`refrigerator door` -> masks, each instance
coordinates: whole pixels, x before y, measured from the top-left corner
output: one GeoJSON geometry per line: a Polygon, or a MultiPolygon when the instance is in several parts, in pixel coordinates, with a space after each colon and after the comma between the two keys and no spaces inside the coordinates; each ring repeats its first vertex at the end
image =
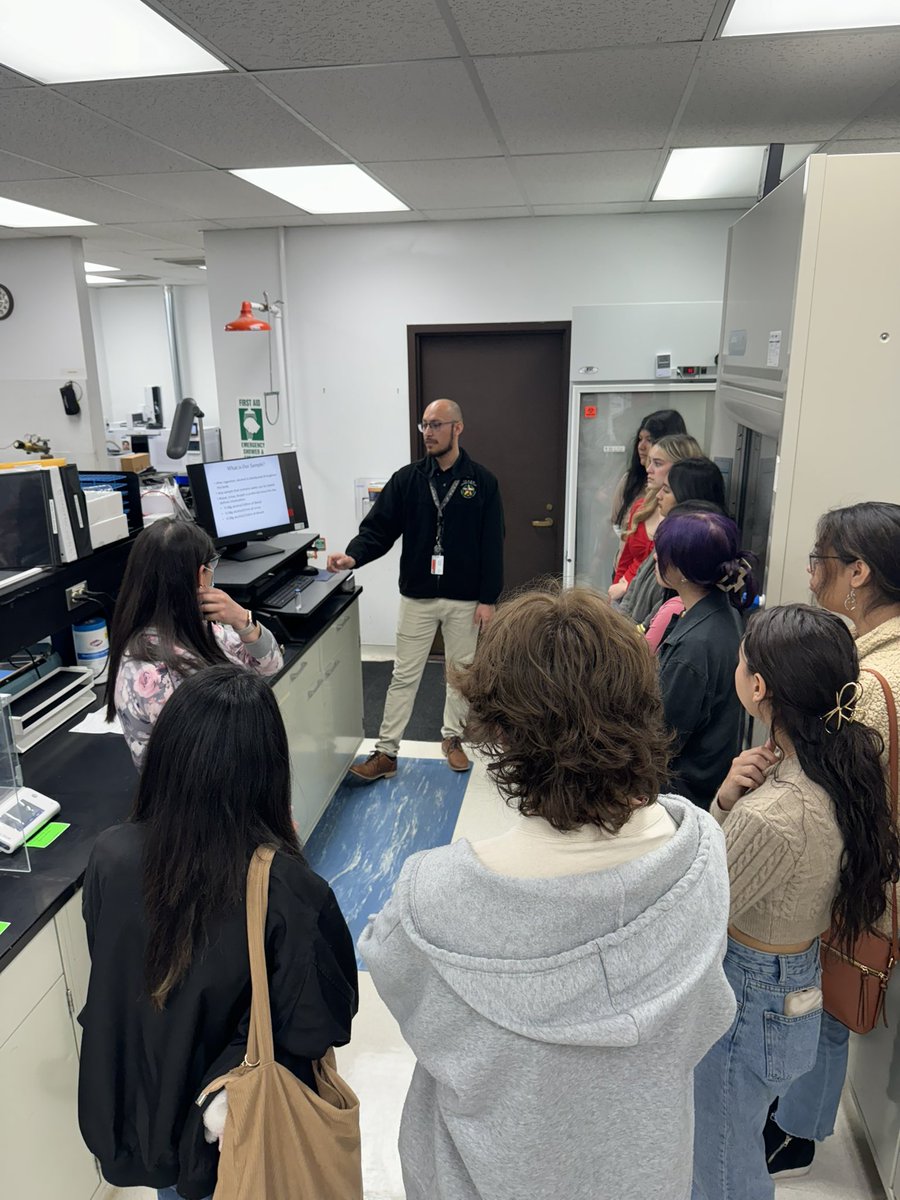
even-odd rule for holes
{"type": "Polygon", "coordinates": [[[580,586],[589,586],[605,592],[611,582],[620,542],[613,525],[613,501],[619,485],[629,466],[634,442],[642,422],[649,414],[662,409],[674,409],[681,412],[688,432],[705,448],[709,446],[714,380],[702,386],[635,384],[585,386],[573,388],[573,422],[577,437],[577,470],[575,486],[574,551],[574,582],[580,586]]]}

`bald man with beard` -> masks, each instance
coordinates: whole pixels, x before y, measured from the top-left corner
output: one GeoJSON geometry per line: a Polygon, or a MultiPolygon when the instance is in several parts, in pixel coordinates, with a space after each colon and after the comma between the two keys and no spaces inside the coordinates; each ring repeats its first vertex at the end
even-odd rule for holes
{"type": "MultiPolygon", "coordinates": [[[[426,409],[419,427],[424,437],[426,457],[394,472],[344,553],[328,556],[329,571],[358,568],[383,556],[402,538],[399,584],[401,594],[395,662],[378,740],[369,759],[350,768],[351,774],[366,784],[396,775],[397,757],[435,634],[441,628],[448,667],[469,665],[474,655],[479,631],[491,621],[503,581],[503,513],[497,478],[470,458],[458,443],[465,427],[459,404],[446,398],[433,401],[426,409]]],[[[441,747],[451,769],[466,772],[471,764],[461,744],[466,708],[460,694],[447,683],[441,747]]]]}

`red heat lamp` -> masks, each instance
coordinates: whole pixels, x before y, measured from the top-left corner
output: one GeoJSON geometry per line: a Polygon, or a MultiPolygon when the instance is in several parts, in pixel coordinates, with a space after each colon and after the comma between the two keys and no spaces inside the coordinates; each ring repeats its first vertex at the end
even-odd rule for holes
{"type": "Polygon", "coordinates": [[[225,331],[252,331],[271,332],[271,326],[265,321],[255,316],[253,310],[266,311],[264,306],[246,300],[242,302],[240,315],[234,320],[224,326],[225,331]]]}

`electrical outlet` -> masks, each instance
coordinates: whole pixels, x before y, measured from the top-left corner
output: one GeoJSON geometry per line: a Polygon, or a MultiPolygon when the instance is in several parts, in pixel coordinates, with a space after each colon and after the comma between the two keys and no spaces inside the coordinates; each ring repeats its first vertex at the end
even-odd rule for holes
{"type": "Polygon", "coordinates": [[[86,593],[87,585],[87,581],[83,581],[70,587],[65,590],[65,595],[67,607],[70,611],[75,608],[87,599],[86,593]]]}

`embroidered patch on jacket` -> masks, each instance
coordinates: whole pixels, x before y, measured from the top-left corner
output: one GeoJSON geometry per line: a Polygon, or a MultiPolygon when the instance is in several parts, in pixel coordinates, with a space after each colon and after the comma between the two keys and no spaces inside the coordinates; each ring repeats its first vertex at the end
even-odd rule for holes
{"type": "Polygon", "coordinates": [[[474,480],[467,480],[462,483],[461,490],[461,496],[466,500],[473,498],[476,494],[476,484],[474,480]]]}

